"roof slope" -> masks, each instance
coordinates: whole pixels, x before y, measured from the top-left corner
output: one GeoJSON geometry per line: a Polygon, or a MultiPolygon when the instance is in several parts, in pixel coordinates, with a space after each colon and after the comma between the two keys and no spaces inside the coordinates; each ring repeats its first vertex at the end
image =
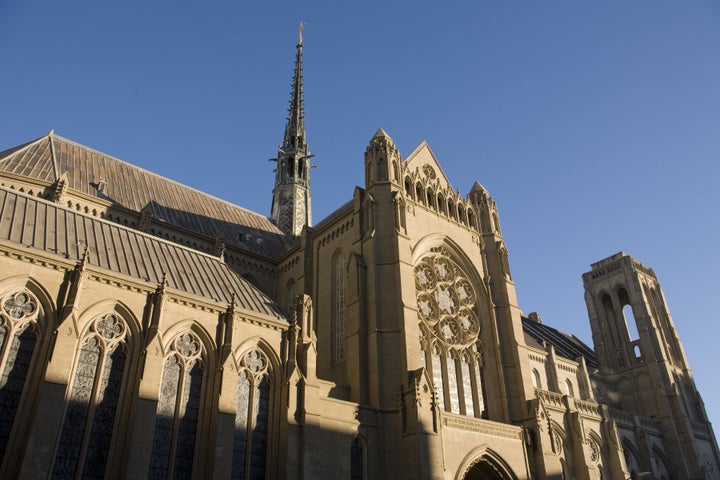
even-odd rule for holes
{"type": "Polygon", "coordinates": [[[573,335],[562,332],[556,329],[522,316],[522,322],[526,343],[537,348],[544,348],[546,344],[554,346],[556,353],[562,357],[575,361],[581,356],[585,357],[586,363],[589,368],[598,368],[598,365],[594,350],[573,335]]]}
{"type": "Polygon", "coordinates": [[[111,222],[70,210],[60,205],[0,187],[0,242],[9,242],[61,256],[74,261],[80,261],[87,245],[89,264],[144,281],[157,284],[166,276],[168,287],[213,301],[230,304],[234,294],[237,307],[276,319],[287,319],[279,306],[216,257],[199,252],[111,222]]]}
{"type": "Polygon", "coordinates": [[[293,241],[287,237],[266,217],[145,170],[51,133],[36,140],[0,153],[0,170],[14,174],[33,178],[50,184],[56,181],[63,173],[67,174],[69,188],[93,196],[111,201],[115,205],[139,212],[147,207],[155,218],[211,238],[221,234],[226,244],[271,258],[278,258],[293,241]],[[98,184],[102,179],[107,184],[103,194],[98,191],[98,184]]]}

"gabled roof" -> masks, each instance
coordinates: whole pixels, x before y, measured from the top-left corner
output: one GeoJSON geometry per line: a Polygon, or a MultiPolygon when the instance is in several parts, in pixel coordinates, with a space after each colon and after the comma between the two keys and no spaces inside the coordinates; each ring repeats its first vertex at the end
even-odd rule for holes
{"type": "Polygon", "coordinates": [[[453,187],[427,142],[423,140],[407,157],[403,162],[405,171],[408,172],[417,172],[420,176],[425,178],[440,191],[453,192],[455,191],[453,187]]]}
{"type": "Polygon", "coordinates": [[[522,322],[526,343],[531,346],[543,349],[547,346],[552,345],[559,356],[575,361],[581,356],[585,357],[586,364],[589,368],[596,369],[598,365],[594,350],[573,335],[562,332],[554,328],[530,319],[526,317],[522,317],[522,322]]]}
{"type": "Polygon", "coordinates": [[[236,307],[263,316],[286,321],[286,316],[278,305],[217,258],[158,238],[121,225],[84,214],[47,201],[0,186],[0,243],[8,243],[63,257],[72,261],[79,261],[88,247],[88,264],[145,282],[159,284],[166,277],[168,287],[212,301],[229,304],[235,295],[236,307]]]}
{"type": "Polygon", "coordinates": [[[23,145],[0,152],[0,170],[17,175],[33,178],[47,184],[53,183],[66,173],[69,188],[110,202],[138,213],[147,207],[155,218],[210,238],[220,234],[226,244],[270,258],[278,258],[294,240],[285,235],[266,217],[176,182],[87,147],[68,140],[51,132],[45,136],[23,145]],[[106,185],[103,194],[98,189],[99,181],[104,181],[106,185]]]}

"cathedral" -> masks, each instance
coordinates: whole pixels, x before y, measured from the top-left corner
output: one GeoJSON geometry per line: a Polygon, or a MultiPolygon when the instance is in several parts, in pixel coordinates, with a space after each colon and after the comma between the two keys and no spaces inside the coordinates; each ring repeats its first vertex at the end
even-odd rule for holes
{"type": "Polygon", "coordinates": [[[655,271],[623,252],[593,263],[583,279],[593,347],[544,323],[537,313],[524,313],[519,307],[497,204],[478,181],[466,195],[454,188],[425,141],[403,159],[389,134],[379,128],[364,149],[364,180],[335,211],[313,225],[311,211],[310,152],[304,125],[302,36],[297,44],[288,119],[277,154],[270,217],[253,212],[51,133],[0,154],[0,478],[353,479],[509,480],[514,479],[720,479],[720,452],[655,271]]]}

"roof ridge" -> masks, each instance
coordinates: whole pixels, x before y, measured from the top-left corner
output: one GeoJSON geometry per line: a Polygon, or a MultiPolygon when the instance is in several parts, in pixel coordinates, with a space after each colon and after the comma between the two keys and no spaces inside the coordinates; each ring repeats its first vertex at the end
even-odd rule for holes
{"type": "Polygon", "coordinates": [[[53,142],[54,133],[54,129],[51,129],[47,136],[49,142],[50,152],[53,169],[54,175],[56,181],[60,179],[61,175],[57,161],[57,158],[53,142]]]}
{"type": "MultiPolygon", "coordinates": [[[[123,160],[112,155],[100,151],[94,148],[87,146],[53,133],[53,137],[58,140],[68,143],[92,152],[135,169],[142,171],[142,172],[171,183],[184,189],[190,190],[204,196],[223,203],[234,208],[244,211],[257,217],[266,219],[270,223],[272,223],[268,217],[226,200],[193,187],[151,171],[123,160]]],[[[47,135],[41,138],[50,137],[47,135]]],[[[281,233],[278,229],[278,233],[281,233]]]]}

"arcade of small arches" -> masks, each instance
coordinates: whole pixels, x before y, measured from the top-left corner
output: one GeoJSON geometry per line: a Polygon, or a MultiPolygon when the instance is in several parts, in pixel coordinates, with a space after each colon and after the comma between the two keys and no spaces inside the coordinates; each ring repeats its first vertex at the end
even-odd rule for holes
{"type": "Polygon", "coordinates": [[[463,201],[455,198],[454,192],[447,193],[443,193],[440,189],[429,186],[425,187],[419,180],[415,182],[407,175],[404,181],[405,195],[411,199],[421,204],[438,213],[464,225],[474,229],[478,228],[476,216],[471,206],[465,206],[463,201]]]}

